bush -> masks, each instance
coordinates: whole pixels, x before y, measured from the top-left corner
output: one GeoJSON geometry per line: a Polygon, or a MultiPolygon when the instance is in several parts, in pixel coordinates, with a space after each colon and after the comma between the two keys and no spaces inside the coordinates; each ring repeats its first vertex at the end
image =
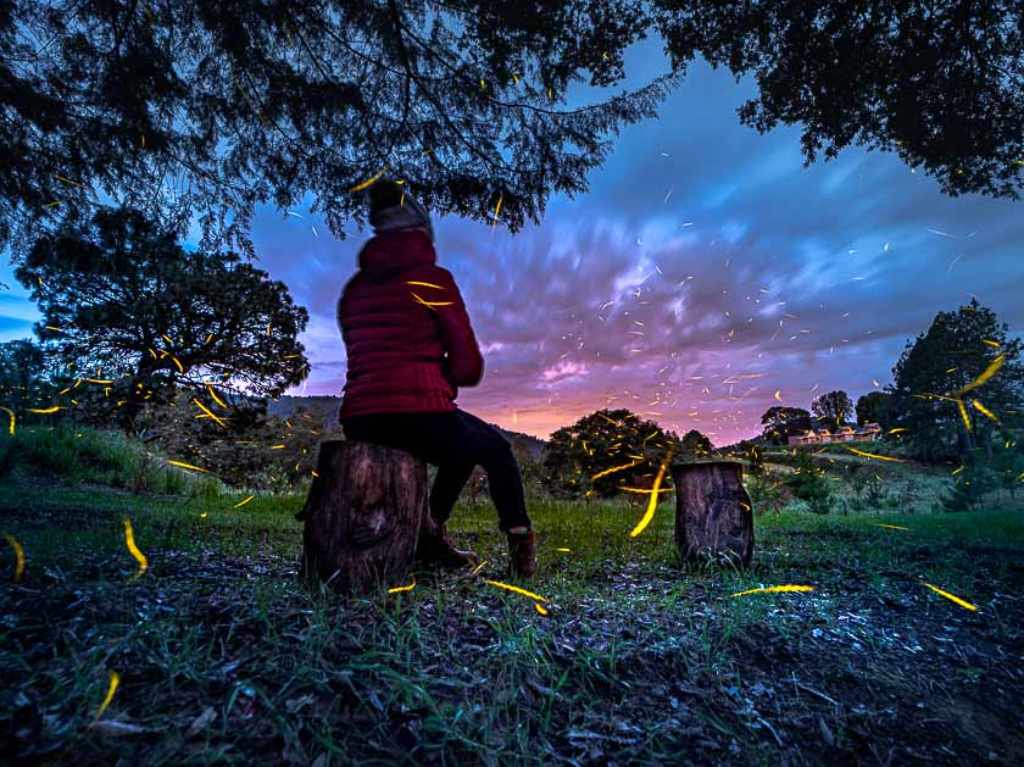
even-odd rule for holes
{"type": "Polygon", "coordinates": [[[949,491],[940,499],[941,509],[950,512],[960,512],[974,510],[985,495],[997,488],[999,484],[999,478],[996,472],[976,452],[962,464],[962,468],[956,473],[949,491]]]}
{"type": "Polygon", "coordinates": [[[797,452],[794,464],[795,470],[785,481],[786,486],[790,489],[795,497],[806,502],[811,512],[818,514],[829,514],[833,501],[833,491],[824,471],[816,465],[808,452],[802,450],[797,452]]]}

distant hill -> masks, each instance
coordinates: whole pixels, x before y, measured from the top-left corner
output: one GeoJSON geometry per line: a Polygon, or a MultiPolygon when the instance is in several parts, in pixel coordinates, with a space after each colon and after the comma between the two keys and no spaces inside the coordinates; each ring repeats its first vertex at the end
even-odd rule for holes
{"type": "MultiPolygon", "coordinates": [[[[267,411],[269,415],[288,419],[301,409],[311,414],[327,427],[333,427],[337,422],[337,415],[341,402],[341,397],[328,395],[314,396],[290,396],[286,395],[269,402],[267,411]]],[[[494,425],[518,449],[535,460],[542,460],[547,445],[545,441],[531,435],[507,430],[494,425]]]]}

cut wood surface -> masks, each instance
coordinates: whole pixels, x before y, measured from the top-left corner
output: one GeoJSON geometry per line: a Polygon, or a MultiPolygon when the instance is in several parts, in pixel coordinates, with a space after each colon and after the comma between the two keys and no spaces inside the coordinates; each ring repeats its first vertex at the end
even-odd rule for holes
{"type": "Polygon", "coordinates": [[[752,504],[742,482],[742,466],[739,462],[716,461],[673,465],[671,472],[676,494],[676,515],[675,538],[682,560],[690,562],[711,560],[747,567],[752,559],[754,538],[752,504]]]}
{"type": "Polygon", "coordinates": [[[300,575],[310,586],[322,581],[341,594],[365,594],[381,586],[396,586],[407,582],[413,560],[422,517],[427,506],[427,473],[425,463],[404,451],[363,442],[345,441],[324,441],[320,447],[317,470],[302,517],[305,521],[300,575]]]}

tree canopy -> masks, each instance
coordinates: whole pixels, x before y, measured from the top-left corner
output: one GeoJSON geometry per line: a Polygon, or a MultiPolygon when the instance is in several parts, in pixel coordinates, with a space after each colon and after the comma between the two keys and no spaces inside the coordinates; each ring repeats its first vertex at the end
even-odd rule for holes
{"type": "Polygon", "coordinates": [[[829,424],[833,429],[837,429],[845,424],[846,418],[855,411],[853,404],[848,394],[841,390],[836,390],[821,395],[812,402],[812,411],[817,418],[829,424]]]}
{"type": "Polygon", "coordinates": [[[855,408],[858,426],[870,423],[878,423],[884,430],[890,427],[892,400],[891,393],[883,391],[872,391],[858,398],[855,408]]]}
{"type": "MultiPolygon", "coordinates": [[[[546,450],[544,483],[553,493],[561,495],[610,497],[622,492],[622,487],[637,490],[650,487],[661,463],[671,450],[675,456],[685,452],[677,435],[664,430],[653,421],[644,420],[627,409],[603,409],[579,419],[573,424],[556,430],[551,436],[546,450]]],[[[691,446],[696,450],[700,445],[691,436],[691,446]]],[[[663,487],[669,487],[671,482],[663,481],[663,487]]]]}
{"type": "Polygon", "coordinates": [[[785,443],[788,436],[803,434],[812,428],[810,413],[806,409],[784,406],[773,406],[763,414],[761,420],[764,438],[770,442],[785,443]]]}
{"type": "Polygon", "coordinates": [[[382,171],[403,179],[419,198],[436,210],[483,220],[499,218],[513,230],[542,215],[549,194],[586,192],[587,173],[603,161],[619,128],[655,114],[657,105],[697,55],[740,76],[753,75],[759,92],[738,111],[741,121],[765,132],[780,123],[801,125],[805,158],[833,157],[852,144],[897,152],[903,161],[936,177],[947,194],[970,192],[1018,198],[1024,176],[1023,6],[1006,0],[965,0],[936,4],[918,0],[773,1],[743,4],[665,0],[536,0],[524,3],[318,0],[296,4],[261,0],[184,0],[153,5],[131,1],[13,0],[0,9],[0,244],[28,247],[20,231],[87,221],[106,200],[151,210],[182,225],[198,215],[208,233],[232,234],[242,244],[255,204],[269,201],[283,210],[309,200],[339,237],[347,221],[365,217],[361,199],[350,191],[382,171]],[[623,52],[638,39],[657,33],[671,59],[667,72],[639,87],[578,108],[565,107],[570,87],[579,82],[610,88],[624,79],[623,52]]]}
{"type": "Polygon", "coordinates": [[[101,388],[112,409],[120,409],[125,425],[130,426],[142,403],[154,398],[161,399],[183,385],[207,398],[207,408],[223,402],[277,396],[306,377],[309,366],[297,337],[309,321],[305,308],[295,306],[285,285],[231,253],[188,252],[177,242],[173,232],[164,230],[135,210],[100,211],[87,226],[38,239],[15,276],[29,289],[43,316],[36,329],[55,359],[65,366],[59,374],[72,383],[60,391],[63,399],[52,407],[71,407],[87,390],[101,388]]]}
{"type": "Polygon", "coordinates": [[[1021,359],[1022,341],[1008,337],[1008,325],[999,322],[994,312],[974,300],[955,311],[939,312],[927,331],[908,344],[894,368],[893,422],[906,430],[906,438],[919,455],[931,458],[966,456],[973,447],[990,445],[991,435],[1007,423],[1019,420],[1024,408],[1024,366],[1021,359]]]}

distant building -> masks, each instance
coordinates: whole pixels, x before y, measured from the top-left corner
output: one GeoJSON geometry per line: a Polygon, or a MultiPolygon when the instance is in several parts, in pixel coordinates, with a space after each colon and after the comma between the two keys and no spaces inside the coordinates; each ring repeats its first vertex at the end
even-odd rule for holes
{"type": "Polygon", "coordinates": [[[831,432],[827,429],[809,430],[801,435],[788,436],[788,445],[795,446],[835,443],[857,441],[871,441],[876,440],[881,436],[882,430],[878,423],[870,423],[856,430],[850,426],[840,427],[836,432],[831,432]]]}

